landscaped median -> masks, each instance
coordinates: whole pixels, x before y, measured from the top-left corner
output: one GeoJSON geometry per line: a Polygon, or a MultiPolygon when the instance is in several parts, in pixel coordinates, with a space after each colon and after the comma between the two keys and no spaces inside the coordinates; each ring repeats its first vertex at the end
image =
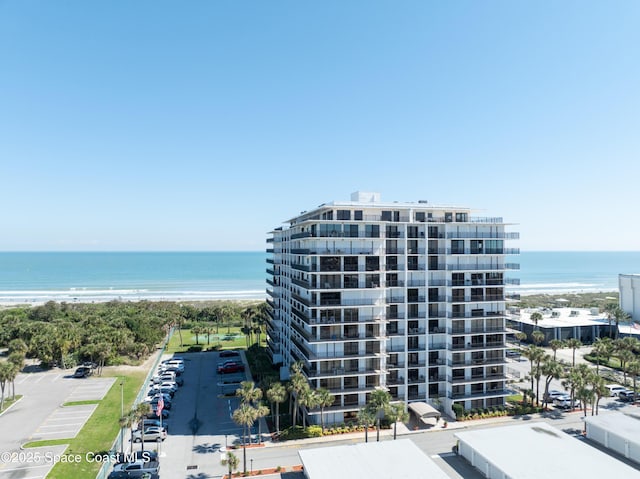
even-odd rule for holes
{"type": "MultiPolygon", "coordinates": [[[[124,385],[122,391],[124,399],[124,410],[129,411],[146,377],[146,371],[140,371],[123,376],[119,376],[103,399],[99,401],[80,401],[80,403],[97,403],[97,407],[78,434],[73,438],[29,442],[22,447],[29,448],[57,445],[69,445],[62,458],[61,456],[47,477],[51,479],[93,479],[103,464],[102,458],[107,456],[112,445],[120,430],[119,419],[121,415],[121,389],[120,384],[124,379],[124,385]]],[[[75,403],[67,403],[72,407],[75,403]]]]}

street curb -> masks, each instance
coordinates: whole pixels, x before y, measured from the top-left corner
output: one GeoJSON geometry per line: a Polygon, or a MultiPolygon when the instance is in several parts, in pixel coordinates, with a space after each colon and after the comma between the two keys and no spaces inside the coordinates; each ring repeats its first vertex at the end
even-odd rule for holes
{"type": "Polygon", "coordinates": [[[15,401],[1,412],[0,413],[0,417],[10,410],[24,398],[24,395],[23,395],[15,401]]]}

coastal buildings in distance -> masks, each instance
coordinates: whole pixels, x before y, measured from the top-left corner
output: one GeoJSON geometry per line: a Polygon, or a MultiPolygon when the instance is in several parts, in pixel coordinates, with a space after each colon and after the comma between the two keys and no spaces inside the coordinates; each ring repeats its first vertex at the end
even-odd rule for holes
{"type": "MultiPolygon", "coordinates": [[[[451,414],[453,403],[460,403],[467,409],[503,405],[507,394],[505,323],[508,285],[519,282],[506,274],[520,266],[507,260],[508,256],[518,254],[519,249],[506,247],[508,240],[518,239],[518,233],[505,231],[509,225],[500,218],[474,217],[467,207],[437,206],[421,201],[415,203],[381,202],[379,193],[353,193],[351,201],[328,203],[290,219],[285,227],[273,229],[268,239],[267,293],[270,317],[267,324],[268,348],[274,364],[281,364],[281,377],[286,378],[291,364],[296,361],[304,363],[303,371],[313,387],[327,387],[335,397],[334,405],[324,410],[327,422],[336,423],[353,420],[373,389],[383,388],[389,391],[394,401],[427,402],[451,414]]],[[[319,412],[309,412],[309,421],[319,423],[319,412]]]]}

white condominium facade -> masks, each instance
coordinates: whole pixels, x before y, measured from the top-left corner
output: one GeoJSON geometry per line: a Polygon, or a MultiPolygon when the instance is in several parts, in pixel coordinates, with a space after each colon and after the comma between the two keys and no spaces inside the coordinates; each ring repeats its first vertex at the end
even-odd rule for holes
{"type": "MultiPolygon", "coordinates": [[[[327,422],[338,423],[354,419],[372,391],[379,387],[388,390],[395,402],[424,401],[443,408],[450,414],[455,401],[468,409],[502,405],[507,394],[506,385],[505,343],[506,287],[519,282],[506,273],[519,265],[507,261],[508,255],[520,253],[517,249],[506,247],[507,240],[518,239],[518,233],[507,232],[503,219],[472,217],[470,208],[433,206],[425,202],[407,203],[382,203],[379,194],[358,192],[352,195],[351,201],[328,203],[290,219],[287,226],[270,231],[267,288],[270,317],[267,328],[269,349],[274,364],[282,364],[283,377],[293,361],[301,361],[311,386],[328,388],[335,397],[334,405],[324,410],[327,422]]],[[[319,422],[318,413],[310,412],[310,421],[319,422]]]]}

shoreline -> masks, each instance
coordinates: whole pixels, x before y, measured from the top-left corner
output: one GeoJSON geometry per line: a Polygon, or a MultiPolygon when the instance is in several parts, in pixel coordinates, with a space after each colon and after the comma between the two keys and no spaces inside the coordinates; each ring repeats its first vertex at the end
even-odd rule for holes
{"type": "MultiPolygon", "coordinates": [[[[169,302],[191,304],[215,303],[222,301],[245,302],[259,302],[267,300],[267,295],[264,290],[179,292],[132,290],[126,294],[123,290],[105,291],[74,290],[57,292],[47,291],[0,291],[0,308],[29,307],[40,306],[48,302],[72,304],[89,304],[104,303],[112,301],[127,302],[169,302]]],[[[521,292],[514,288],[508,292],[520,295],[521,300],[507,303],[516,305],[520,302],[527,303],[526,299],[546,300],[551,301],[566,300],[566,297],[575,296],[593,301],[604,301],[619,293],[617,289],[588,290],[580,289],[534,290],[528,289],[521,292]],[[600,298],[599,295],[608,295],[600,298]]]]}

